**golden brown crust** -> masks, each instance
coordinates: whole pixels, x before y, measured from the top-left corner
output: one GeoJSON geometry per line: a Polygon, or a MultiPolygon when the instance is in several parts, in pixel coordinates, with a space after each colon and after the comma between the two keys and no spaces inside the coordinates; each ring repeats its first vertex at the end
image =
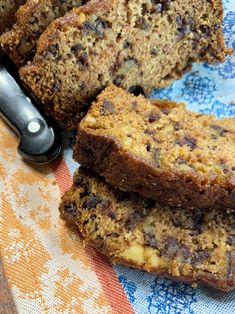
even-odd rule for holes
{"type": "Polygon", "coordinates": [[[235,135],[234,118],[217,119],[213,116],[194,113],[186,110],[184,105],[169,101],[151,101],[141,96],[136,97],[114,86],[110,86],[101,93],[79,125],[77,138],[74,148],[74,158],[82,165],[104,176],[109,183],[123,190],[136,192],[146,197],[157,200],[163,204],[172,204],[192,208],[214,206],[221,206],[225,208],[235,208],[235,160],[232,153],[235,148],[235,135]]]}
{"type": "Polygon", "coordinates": [[[219,289],[227,291],[234,288],[235,282],[234,270],[235,262],[234,256],[235,242],[233,225],[234,217],[232,212],[226,212],[212,209],[206,212],[197,209],[195,213],[178,208],[161,207],[157,204],[132,193],[126,193],[113,189],[99,177],[84,169],[79,169],[74,176],[74,183],[70,190],[63,196],[60,206],[60,217],[70,224],[76,225],[86,244],[91,245],[108,257],[111,261],[155,273],[160,276],[190,283],[203,283],[219,289]]]}

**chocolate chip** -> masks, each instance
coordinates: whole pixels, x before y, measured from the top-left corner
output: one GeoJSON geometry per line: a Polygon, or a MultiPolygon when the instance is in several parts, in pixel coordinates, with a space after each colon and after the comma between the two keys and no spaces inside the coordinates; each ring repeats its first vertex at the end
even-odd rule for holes
{"type": "Polygon", "coordinates": [[[152,123],[159,120],[160,119],[160,115],[157,113],[153,111],[149,114],[149,120],[148,118],[149,123],[152,123]]]}
{"type": "Polygon", "coordinates": [[[61,85],[60,84],[55,82],[52,87],[53,92],[59,92],[61,89],[61,85]]]}
{"type": "Polygon", "coordinates": [[[117,219],[116,218],[116,214],[112,211],[109,211],[107,214],[107,216],[113,220],[117,219]]]}
{"type": "Polygon", "coordinates": [[[72,53],[76,53],[81,51],[85,49],[84,48],[81,44],[75,44],[77,45],[73,45],[70,49],[72,53]]]}
{"type": "Polygon", "coordinates": [[[84,67],[88,65],[88,56],[86,52],[85,51],[83,52],[79,55],[77,59],[80,64],[84,67]]]}
{"type": "Polygon", "coordinates": [[[204,261],[210,257],[210,253],[209,252],[205,250],[200,250],[202,251],[199,251],[193,254],[195,255],[193,256],[191,261],[192,265],[196,265],[203,262],[204,261]]]}
{"type": "Polygon", "coordinates": [[[207,38],[210,37],[211,33],[211,30],[209,26],[207,25],[200,25],[200,29],[199,27],[200,31],[205,35],[203,36],[207,38]]]}
{"type": "Polygon", "coordinates": [[[70,50],[73,55],[74,53],[74,55],[78,61],[80,63],[84,66],[87,65],[88,56],[86,52],[85,51],[84,47],[80,44],[75,44],[77,45],[73,45],[70,50]]]}
{"type": "Polygon", "coordinates": [[[115,113],[115,109],[113,103],[110,101],[106,99],[105,99],[102,106],[100,110],[101,115],[106,115],[104,116],[115,113]]]}
{"type": "Polygon", "coordinates": [[[100,19],[97,19],[94,26],[95,28],[96,33],[98,34],[100,38],[104,38],[104,31],[107,27],[107,23],[104,21],[100,19]]]}
{"type": "Polygon", "coordinates": [[[191,147],[189,148],[193,151],[197,146],[197,140],[194,138],[190,136],[186,136],[180,139],[178,139],[174,142],[178,145],[181,146],[181,147],[185,145],[189,147],[191,147]]]}
{"type": "Polygon", "coordinates": [[[217,131],[220,136],[223,137],[226,132],[227,134],[228,130],[227,130],[222,127],[218,125],[210,125],[210,129],[211,128],[216,131],[217,131]]]}
{"type": "Polygon", "coordinates": [[[49,57],[49,54],[53,55],[55,58],[58,54],[59,48],[58,44],[53,44],[48,47],[47,48],[44,53],[44,55],[43,53],[44,57],[49,57]]]}
{"type": "Polygon", "coordinates": [[[116,219],[116,213],[114,211],[114,206],[113,202],[109,199],[104,199],[102,200],[101,201],[101,202],[97,204],[99,207],[100,212],[107,215],[107,216],[113,220],[116,219]]]}
{"type": "Polygon", "coordinates": [[[227,244],[232,245],[234,245],[235,243],[235,234],[232,234],[228,236],[227,244]]]}
{"type": "Polygon", "coordinates": [[[99,73],[98,76],[98,81],[102,81],[104,77],[102,73],[99,73]]]}
{"type": "Polygon", "coordinates": [[[103,201],[103,199],[102,198],[96,195],[94,195],[90,196],[87,200],[86,199],[83,205],[84,207],[88,209],[95,208],[97,208],[95,207],[103,201]]]}
{"type": "Polygon", "coordinates": [[[80,192],[80,198],[83,198],[89,195],[90,193],[90,187],[89,182],[88,182],[83,178],[85,177],[79,176],[74,179],[74,187],[83,189],[80,192]]]}
{"type": "Polygon", "coordinates": [[[193,215],[192,220],[192,230],[193,230],[192,234],[197,235],[201,233],[203,228],[203,223],[204,217],[202,213],[198,213],[198,214],[193,215]]]}
{"type": "Polygon", "coordinates": [[[153,233],[147,232],[148,233],[144,233],[144,240],[146,244],[154,248],[157,248],[157,241],[155,235],[153,233]]]}
{"type": "Polygon", "coordinates": [[[95,22],[91,23],[92,22],[86,21],[82,26],[82,31],[84,35],[88,35],[91,32],[97,33],[98,34],[100,38],[104,38],[104,31],[108,26],[108,24],[104,21],[98,18],[95,22]]]}
{"type": "Polygon", "coordinates": [[[126,49],[131,47],[131,43],[127,41],[125,41],[123,45],[123,48],[126,49]]]}
{"type": "Polygon", "coordinates": [[[70,217],[75,217],[77,213],[77,206],[75,202],[74,202],[72,203],[71,203],[67,205],[64,206],[64,213],[68,215],[70,217]]]}
{"type": "Polygon", "coordinates": [[[146,149],[149,153],[151,149],[151,144],[149,143],[147,143],[146,145],[146,149]]]}
{"type": "Polygon", "coordinates": [[[182,39],[193,30],[194,26],[194,22],[193,18],[189,17],[183,17],[179,14],[177,14],[175,19],[177,27],[177,40],[181,40],[182,39]]]}
{"type": "Polygon", "coordinates": [[[172,258],[178,255],[182,256],[184,259],[188,259],[191,257],[191,253],[189,248],[185,245],[179,241],[173,236],[169,236],[166,238],[165,245],[165,249],[163,253],[164,254],[172,258]]]}
{"type": "Polygon", "coordinates": [[[136,212],[132,212],[127,218],[125,222],[125,228],[129,231],[133,230],[140,221],[141,221],[142,217],[140,213],[136,212]]]}
{"type": "Polygon", "coordinates": [[[95,31],[94,24],[90,23],[92,22],[86,21],[85,21],[82,26],[82,31],[84,35],[88,35],[90,32],[95,31]]]}

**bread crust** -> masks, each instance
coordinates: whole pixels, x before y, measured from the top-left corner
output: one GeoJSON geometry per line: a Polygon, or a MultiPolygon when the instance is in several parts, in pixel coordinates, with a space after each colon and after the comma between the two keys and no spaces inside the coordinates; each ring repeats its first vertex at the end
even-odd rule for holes
{"type": "Polygon", "coordinates": [[[230,164],[232,169],[235,160],[229,160],[230,148],[232,153],[235,137],[234,118],[220,120],[208,115],[200,115],[187,111],[181,104],[170,101],[149,100],[129,94],[114,86],[110,86],[99,95],[96,102],[94,102],[86,117],[81,122],[78,128],[78,133],[74,149],[74,159],[82,165],[104,176],[109,183],[125,191],[134,191],[146,197],[157,200],[162,204],[171,204],[191,208],[217,206],[225,208],[235,208],[235,184],[233,171],[223,170],[223,162],[230,164]],[[215,136],[209,130],[224,129],[228,130],[230,145],[222,152],[219,146],[225,144],[227,139],[223,140],[224,134],[217,138],[223,142],[216,143],[215,136]],[[103,114],[103,105],[107,101],[113,105],[113,113],[103,114]],[[157,121],[147,123],[147,118],[151,111],[156,112],[157,121]],[[204,165],[214,166],[204,171],[197,168],[198,161],[204,165]],[[163,138],[160,144],[158,138],[158,130],[162,130],[168,139],[163,138]],[[136,103],[141,113],[135,113],[130,109],[132,103],[136,103]],[[173,119],[178,119],[177,124],[181,129],[175,131],[171,125],[173,119]],[[168,117],[160,112],[171,108],[176,108],[168,117]],[[159,152],[160,156],[158,161],[154,156],[155,152],[159,152]],[[120,129],[127,129],[128,135],[121,133],[120,129]],[[203,134],[197,134],[199,126],[203,134]],[[187,120],[192,121],[192,125],[187,124],[187,120]],[[184,138],[181,145],[179,138],[184,138]],[[213,145],[218,145],[214,151],[213,145]],[[201,142],[206,138],[208,142],[201,142]],[[145,146],[148,151],[143,151],[145,146]],[[217,156],[213,159],[210,155],[217,156]],[[93,125],[89,122],[95,121],[93,125]],[[196,127],[196,120],[199,121],[196,127]],[[114,128],[116,123],[118,127],[114,128]]]}
{"type": "Polygon", "coordinates": [[[232,229],[230,225],[231,221],[229,212],[226,217],[222,218],[220,211],[212,209],[204,213],[201,232],[192,234],[190,230],[191,226],[180,226],[179,223],[185,219],[192,220],[187,211],[183,212],[179,209],[165,207],[164,209],[153,203],[150,207],[144,207],[144,199],[133,194],[128,194],[120,197],[121,192],[112,188],[101,178],[84,169],[78,169],[74,177],[74,183],[70,190],[63,196],[60,206],[60,217],[70,225],[76,226],[84,241],[84,245],[91,245],[110,259],[114,263],[122,264],[154,273],[165,278],[191,283],[205,284],[226,291],[234,289],[234,244],[229,246],[223,241],[227,242],[227,237],[232,229]],[[196,257],[203,242],[205,244],[203,253],[198,254],[205,257],[201,260],[196,257]],[[222,241],[217,249],[211,247],[211,241],[217,242],[217,237],[222,241]],[[170,220],[177,216],[181,217],[176,227],[170,220]],[[163,244],[169,242],[169,234],[171,239],[173,247],[169,250],[168,245],[163,244]],[[133,219],[133,209],[137,214],[133,219]],[[226,230],[225,234],[219,232],[219,230],[226,230]],[[182,243],[183,239],[187,245],[182,243]]]}

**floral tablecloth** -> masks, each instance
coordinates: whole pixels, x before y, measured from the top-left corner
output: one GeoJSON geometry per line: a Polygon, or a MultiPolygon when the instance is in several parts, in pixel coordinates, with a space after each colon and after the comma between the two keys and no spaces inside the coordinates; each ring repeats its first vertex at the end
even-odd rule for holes
{"type": "MultiPolygon", "coordinates": [[[[19,313],[31,313],[35,314],[80,313],[97,314],[102,313],[137,314],[154,313],[171,314],[187,313],[204,314],[209,313],[226,314],[235,313],[235,291],[225,293],[206,287],[195,288],[189,285],[162,279],[151,274],[121,266],[113,266],[102,256],[89,248],[84,248],[81,241],[77,235],[67,228],[59,218],[58,207],[61,194],[71,186],[71,177],[77,165],[72,159],[72,152],[70,146],[70,135],[64,135],[64,151],[63,156],[48,166],[30,166],[21,160],[16,152],[17,140],[14,135],[0,119],[0,250],[6,275],[19,313]]],[[[215,66],[205,64],[199,65],[194,65],[192,71],[168,88],[154,91],[152,97],[168,98],[188,103],[190,109],[206,113],[215,113],[218,117],[235,115],[235,54],[222,64],[215,66]]],[[[235,49],[235,0],[224,0],[225,15],[224,20],[224,32],[227,45],[235,49]]]]}

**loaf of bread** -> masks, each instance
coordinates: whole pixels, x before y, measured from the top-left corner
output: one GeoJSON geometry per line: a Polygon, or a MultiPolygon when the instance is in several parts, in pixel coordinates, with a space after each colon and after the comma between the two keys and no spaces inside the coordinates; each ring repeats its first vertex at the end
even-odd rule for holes
{"type": "Polygon", "coordinates": [[[111,187],[102,179],[82,169],[75,174],[73,187],[64,195],[60,208],[61,217],[70,224],[76,225],[85,242],[93,246],[107,256],[113,262],[127,265],[155,273],[161,276],[191,283],[204,283],[223,290],[229,290],[235,287],[235,254],[234,212],[230,211],[212,209],[207,211],[201,210],[194,211],[173,207],[162,207],[158,203],[141,197],[134,193],[122,192],[111,187]]]}
{"type": "Polygon", "coordinates": [[[19,7],[21,5],[25,3],[27,1],[25,0],[0,0],[0,35],[14,24],[15,20],[15,13],[19,7]]]}
{"type": "Polygon", "coordinates": [[[32,59],[35,52],[36,48],[37,41],[41,34],[51,22],[57,18],[62,16],[74,7],[77,7],[85,3],[85,0],[70,0],[66,1],[50,0],[28,0],[25,5],[20,8],[17,13],[17,19],[12,29],[1,36],[0,39],[1,46],[3,49],[13,61],[19,67],[25,64],[32,59]]]}
{"type": "Polygon", "coordinates": [[[54,115],[60,125],[67,128],[76,127],[82,112],[89,105],[90,99],[94,98],[104,87],[111,83],[122,87],[127,90],[132,90],[139,86],[147,94],[155,87],[163,87],[168,85],[172,80],[180,77],[184,71],[190,68],[193,61],[203,61],[214,62],[223,61],[225,57],[230,51],[225,47],[222,32],[222,6],[221,1],[215,0],[193,0],[157,1],[147,0],[93,0],[81,7],[73,10],[63,17],[51,23],[38,42],[37,51],[32,63],[22,68],[20,72],[23,81],[44,104],[46,109],[54,115]]]}
{"type": "Polygon", "coordinates": [[[235,118],[228,118],[218,119],[213,116],[188,111],[183,104],[169,101],[145,99],[142,95],[137,97],[113,85],[108,87],[97,97],[97,101],[93,103],[85,118],[80,123],[74,150],[74,158],[82,165],[104,176],[109,183],[123,190],[137,192],[146,197],[157,200],[162,204],[171,204],[187,208],[215,206],[221,205],[225,208],[235,208],[235,118]]]}

